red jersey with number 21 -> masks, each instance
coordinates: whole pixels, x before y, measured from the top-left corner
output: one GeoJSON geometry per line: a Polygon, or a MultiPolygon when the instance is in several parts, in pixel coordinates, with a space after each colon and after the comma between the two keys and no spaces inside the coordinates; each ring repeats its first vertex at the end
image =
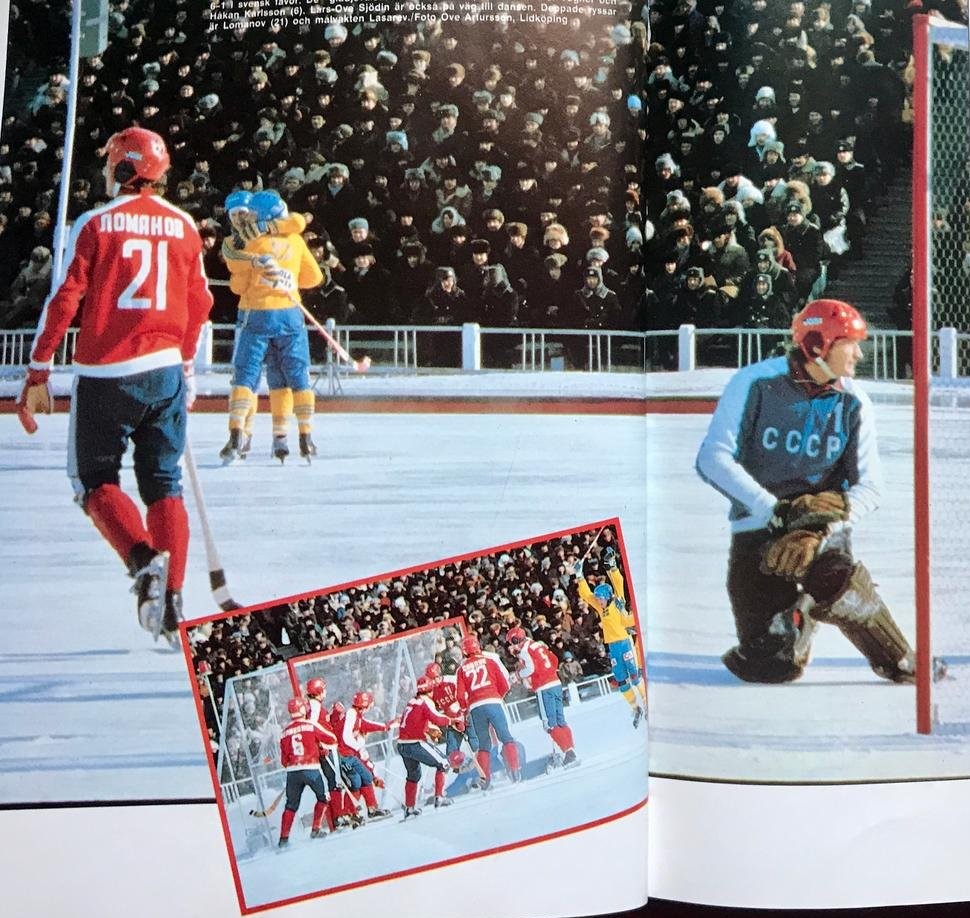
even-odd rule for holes
{"type": "Polygon", "coordinates": [[[458,701],[466,711],[478,705],[502,700],[509,690],[510,682],[508,673],[500,660],[493,656],[484,654],[464,660],[457,671],[456,682],[458,701]]]}
{"type": "Polygon", "coordinates": [[[117,377],[181,363],[194,357],[199,333],[213,303],[202,264],[202,241],[191,217],[159,196],[147,191],[121,196],[80,216],[73,226],[65,253],[66,273],[44,307],[31,356],[32,367],[46,368],[83,302],[74,358],[75,372],[84,376],[117,377]]]}

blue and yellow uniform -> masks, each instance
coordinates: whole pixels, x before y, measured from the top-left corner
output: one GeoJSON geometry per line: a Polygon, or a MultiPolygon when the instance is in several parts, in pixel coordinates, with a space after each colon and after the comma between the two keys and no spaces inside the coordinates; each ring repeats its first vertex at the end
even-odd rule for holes
{"type": "Polygon", "coordinates": [[[299,291],[317,286],[323,281],[323,273],[300,235],[306,224],[302,215],[292,214],[275,221],[270,232],[247,241],[243,250],[227,257],[231,290],[240,296],[237,344],[233,359],[233,385],[230,397],[230,430],[243,428],[256,400],[255,392],[265,359],[278,370],[279,379],[270,379],[271,401],[275,435],[282,420],[289,415],[286,388],[292,389],[292,410],[296,415],[300,433],[310,433],[314,408],[314,397],[310,384],[309,369],[310,365],[309,344],[299,291]]]}
{"type": "Polygon", "coordinates": [[[617,567],[612,550],[608,549],[604,556],[609,584],[600,584],[593,590],[582,574],[581,564],[577,565],[577,584],[579,596],[599,617],[604,642],[610,655],[612,673],[621,692],[635,713],[635,722],[639,724],[639,719],[646,707],[646,690],[637,652],[631,636],[636,627],[635,618],[627,609],[623,576],[617,567]]]}

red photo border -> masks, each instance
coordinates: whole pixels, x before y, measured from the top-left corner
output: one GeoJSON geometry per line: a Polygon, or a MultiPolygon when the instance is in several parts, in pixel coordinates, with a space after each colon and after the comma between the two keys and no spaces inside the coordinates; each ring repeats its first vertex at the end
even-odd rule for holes
{"type": "MultiPolygon", "coordinates": [[[[446,867],[484,857],[534,845],[587,830],[621,819],[647,806],[649,796],[614,814],[575,826],[516,842],[464,854],[427,864],[250,907],[246,905],[214,759],[209,749],[209,740],[202,699],[192,656],[189,650],[189,631],[203,624],[235,618],[295,601],[329,595],[333,593],[476,558],[576,534],[613,527],[625,569],[629,572],[629,561],[619,516],[518,540],[396,570],[232,610],[181,622],[179,626],[182,651],[190,677],[194,702],[216,800],[241,915],[248,915],[354,889],[446,867]]],[[[632,584],[627,582],[627,599],[636,623],[643,677],[646,681],[644,637],[632,584]]],[[[408,634],[441,627],[448,622],[465,621],[464,616],[454,617],[404,632],[408,634]]],[[[354,649],[392,640],[402,635],[398,634],[348,645],[354,649]]],[[[306,656],[300,659],[324,657],[350,649],[341,647],[306,656]]],[[[284,661],[292,688],[294,676],[290,661],[284,661]]]]}

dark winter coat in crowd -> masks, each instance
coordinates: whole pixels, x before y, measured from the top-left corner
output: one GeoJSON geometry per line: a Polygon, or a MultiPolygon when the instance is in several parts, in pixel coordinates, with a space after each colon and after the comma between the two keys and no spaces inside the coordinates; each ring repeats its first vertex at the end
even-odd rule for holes
{"type": "Polygon", "coordinates": [[[621,316],[621,308],[617,294],[603,283],[602,274],[599,268],[589,268],[586,272],[586,278],[595,277],[598,283],[594,286],[586,283],[574,295],[574,309],[576,314],[581,317],[580,327],[592,329],[617,329],[621,316]]]}
{"type": "Polygon", "coordinates": [[[786,301],[773,293],[771,276],[758,273],[735,303],[732,324],[741,327],[754,327],[786,329],[790,326],[792,314],[786,301]]]}
{"type": "Polygon", "coordinates": [[[509,282],[505,269],[502,265],[490,265],[485,268],[476,321],[484,325],[495,327],[507,327],[516,324],[519,301],[519,297],[509,282]]]}
{"type": "Polygon", "coordinates": [[[437,272],[439,278],[427,292],[421,304],[414,314],[414,320],[417,324],[430,325],[451,325],[460,324],[468,311],[465,292],[457,285],[449,291],[445,290],[439,281],[443,269],[439,268],[437,272]]]}
{"type": "Polygon", "coordinates": [[[372,265],[366,270],[356,267],[348,270],[343,280],[349,301],[352,307],[351,322],[355,324],[384,324],[393,323],[397,314],[397,307],[394,301],[390,275],[388,271],[376,265],[372,265]]]}
{"type": "Polygon", "coordinates": [[[795,281],[799,298],[807,297],[814,283],[821,274],[821,262],[828,254],[828,248],[819,229],[803,218],[800,224],[796,226],[788,224],[781,230],[786,248],[791,254],[797,266],[795,281]]]}

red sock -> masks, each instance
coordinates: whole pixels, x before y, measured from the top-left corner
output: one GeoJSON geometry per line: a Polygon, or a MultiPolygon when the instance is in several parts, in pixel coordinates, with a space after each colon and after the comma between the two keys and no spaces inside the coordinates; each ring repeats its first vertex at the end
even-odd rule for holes
{"type": "Polygon", "coordinates": [[[166,497],[149,505],[146,516],[148,530],[151,535],[151,543],[160,550],[166,550],[170,552],[168,579],[168,588],[178,590],[183,587],[189,539],[189,521],[182,497],[166,497]]]}
{"type": "Polygon", "coordinates": [[[377,806],[377,801],[373,785],[363,785],[361,791],[361,792],[368,809],[375,809],[377,806]]]}
{"type": "Polygon", "coordinates": [[[98,530],[126,564],[132,549],[138,543],[152,544],[152,540],[142,521],[141,514],[135,503],[117,485],[105,484],[89,493],[85,499],[84,508],[98,530]]]}
{"type": "Polygon", "coordinates": [[[414,807],[416,801],[418,789],[418,782],[406,781],[405,784],[405,805],[408,807],[414,807]]]}
{"type": "Polygon", "coordinates": [[[503,757],[510,771],[515,772],[519,770],[519,763],[518,750],[514,743],[505,743],[502,748],[503,757]]]}
{"type": "Polygon", "coordinates": [[[479,765],[486,780],[490,777],[491,756],[489,751],[479,750],[476,754],[476,758],[479,765]]]}
{"type": "Polygon", "coordinates": [[[331,802],[327,804],[324,811],[324,815],[329,831],[333,832],[335,828],[333,808],[333,798],[331,798],[331,802]]]}
{"type": "Polygon", "coordinates": [[[434,786],[435,796],[439,797],[444,796],[445,772],[438,770],[435,774],[434,786]]]}
{"type": "Polygon", "coordinates": [[[326,801],[318,801],[314,807],[312,825],[312,830],[319,830],[321,826],[327,806],[326,801]]]}
{"type": "Polygon", "coordinates": [[[550,729],[550,735],[555,744],[564,752],[572,749],[574,744],[571,729],[567,726],[560,726],[550,729]]]}
{"type": "Polygon", "coordinates": [[[281,824],[281,839],[285,839],[289,837],[292,824],[296,814],[296,810],[284,809],[281,824]]]}

